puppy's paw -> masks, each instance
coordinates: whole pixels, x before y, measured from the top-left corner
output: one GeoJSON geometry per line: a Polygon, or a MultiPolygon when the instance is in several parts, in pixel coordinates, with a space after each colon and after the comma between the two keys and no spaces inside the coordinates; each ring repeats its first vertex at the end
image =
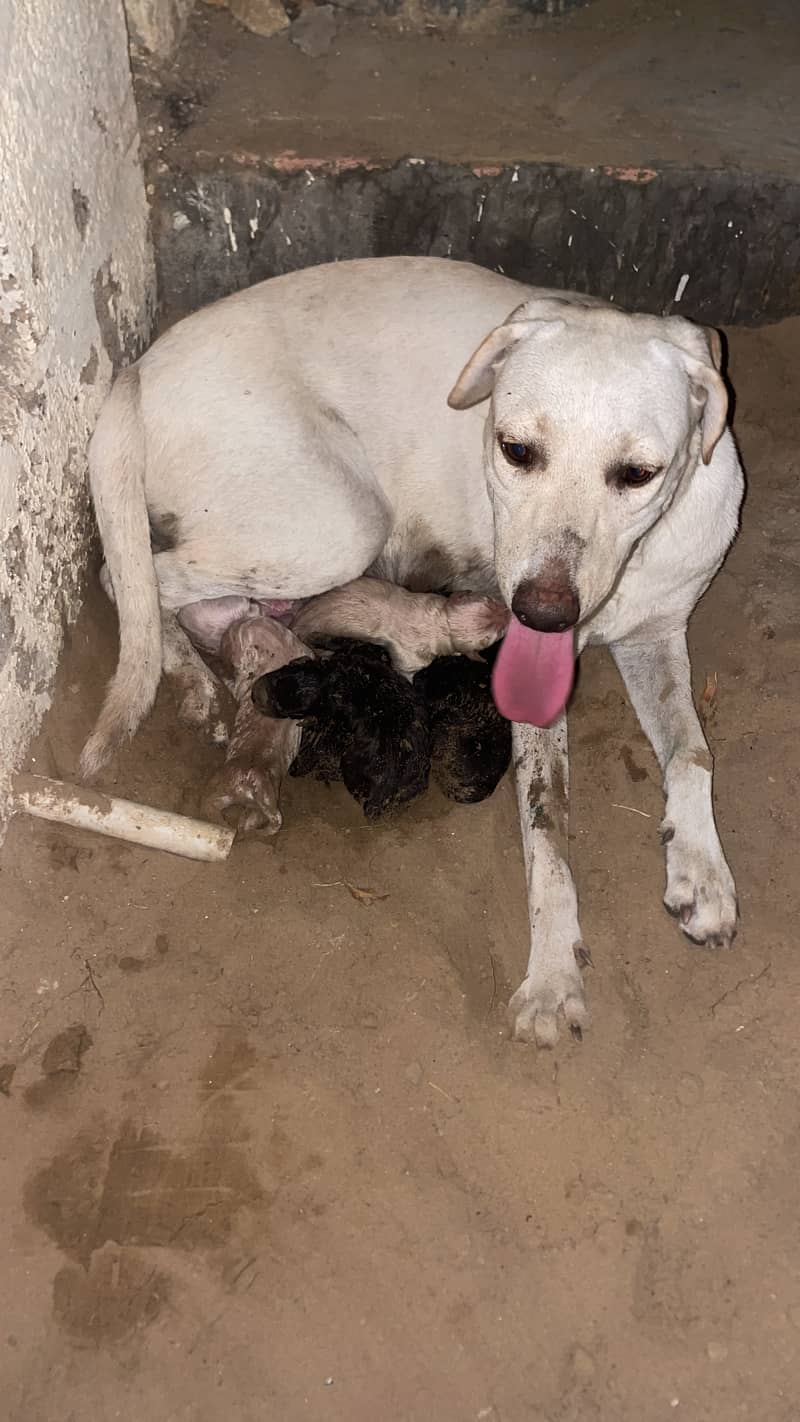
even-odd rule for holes
{"type": "Polygon", "coordinates": [[[730,948],[736,934],[738,912],[734,880],[719,846],[707,847],[692,843],[669,822],[665,820],[661,831],[666,847],[667,882],[664,901],[667,911],[679,920],[683,932],[694,943],[712,948],[730,948]]]}
{"type": "MultiPolygon", "coordinates": [[[[539,1047],[553,1047],[558,1039],[560,1015],[578,1041],[589,1019],[579,967],[576,962],[554,968],[543,967],[528,975],[509,1003],[508,1016],[512,1037],[516,1040],[535,1043],[539,1047]]],[[[579,947],[575,949],[576,956],[586,952],[579,947]]]]}

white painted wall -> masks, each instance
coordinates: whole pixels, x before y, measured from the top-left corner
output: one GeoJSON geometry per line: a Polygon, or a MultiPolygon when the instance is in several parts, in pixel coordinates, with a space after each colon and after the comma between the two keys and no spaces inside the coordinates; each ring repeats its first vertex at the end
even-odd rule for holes
{"type": "Polygon", "coordinates": [[[147,336],[154,306],[154,275],[122,0],[23,0],[13,4],[0,3],[0,519],[0,817],[6,802],[9,779],[47,707],[65,624],[77,613],[89,531],[85,454],[88,438],[115,367],[136,351],[147,336]]]}

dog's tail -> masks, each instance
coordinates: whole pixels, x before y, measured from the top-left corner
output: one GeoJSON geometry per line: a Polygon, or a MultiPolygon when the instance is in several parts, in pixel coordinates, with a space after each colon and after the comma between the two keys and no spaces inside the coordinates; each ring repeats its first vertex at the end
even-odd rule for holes
{"type": "Polygon", "coordinates": [[[120,651],[116,671],[109,685],[98,721],[81,754],[81,771],[84,776],[94,775],[123,743],[132,736],[153,705],[162,670],[161,624],[158,586],[151,551],[149,522],[145,496],[145,447],[139,395],[139,374],[135,367],[120,374],[102,410],[89,449],[89,472],[91,493],[119,619],[120,651]]]}

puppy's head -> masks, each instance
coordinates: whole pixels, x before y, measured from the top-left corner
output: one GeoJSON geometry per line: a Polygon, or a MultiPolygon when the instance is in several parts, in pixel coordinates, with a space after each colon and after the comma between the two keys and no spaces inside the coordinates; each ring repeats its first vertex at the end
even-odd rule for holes
{"type": "Polygon", "coordinates": [[[411,684],[394,670],[384,649],[359,644],[342,649],[330,659],[330,676],[327,686],[326,713],[340,729],[342,779],[349,792],[361,806],[367,819],[376,820],[408,804],[427,787],[430,767],[429,731],[424,706],[411,684]]]}
{"type": "Polygon", "coordinates": [[[341,757],[342,780],[349,792],[361,806],[366,818],[372,822],[403,808],[425,792],[430,775],[430,739],[427,724],[422,717],[405,726],[404,732],[396,737],[382,729],[373,734],[350,738],[341,757]]]}
{"type": "Polygon", "coordinates": [[[413,686],[424,699],[431,720],[461,718],[466,707],[471,715],[474,707],[483,703],[493,708],[490,686],[490,665],[483,657],[475,659],[461,655],[438,657],[414,676],[413,686]]]}
{"type": "Polygon", "coordinates": [[[509,621],[509,611],[505,604],[484,596],[477,596],[467,593],[458,593],[449,597],[446,602],[445,613],[452,643],[453,652],[459,654],[477,653],[497,642],[505,631],[509,621]]]}
{"type": "Polygon", "coordinates": [[[328,679],[327,663],[310,657],[298,659],[259,678],[253,685],[252,699],[256,707],[265,715],[279,719],[287,718],[301,720],[317,711],[328,679]]]}

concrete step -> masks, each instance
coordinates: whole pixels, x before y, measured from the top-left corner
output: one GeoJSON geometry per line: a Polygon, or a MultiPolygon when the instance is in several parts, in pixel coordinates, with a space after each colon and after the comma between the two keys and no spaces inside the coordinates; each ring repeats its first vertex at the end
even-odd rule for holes
{"type": "Polygon", "coordinates": [[[225,13],[201,5],[171,72],[139,84],[163,300],[169,310],[180,313],[267,276],[319,261],[407,251],[473,260],[529,282],[591,290],[633,309],[676,310],[714,324],[773,320],[800,310],[800,50],[794,5],[782,0],[755,7],[743,0],[698,0],[684,11],[662,1],[598,0],[546,24],[523,19],[500,34],[391,34],[364,18],[341,20],[329,54],[310,60],[284,35],[267,40],[244,31],[225,13]]]}

